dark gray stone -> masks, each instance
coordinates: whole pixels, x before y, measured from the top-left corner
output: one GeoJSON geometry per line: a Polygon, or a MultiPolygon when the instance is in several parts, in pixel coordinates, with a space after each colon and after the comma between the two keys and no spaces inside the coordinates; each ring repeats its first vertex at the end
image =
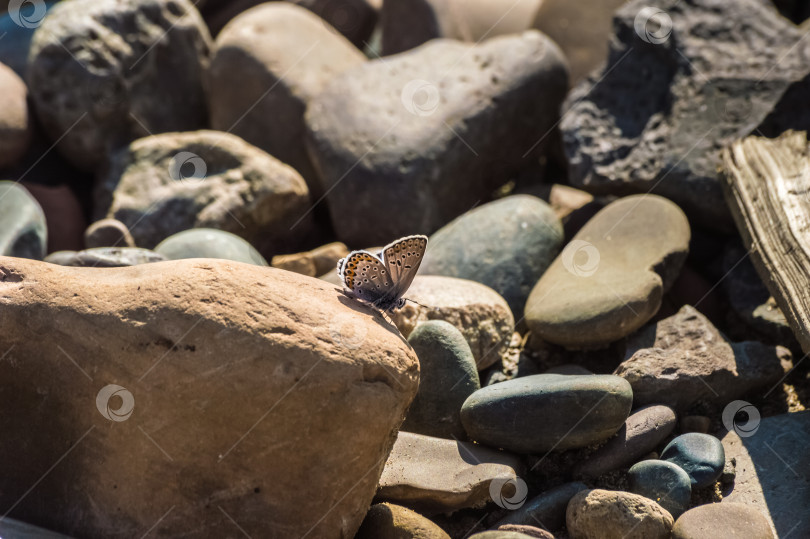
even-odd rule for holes
{"type": "Polygon", "coordinates": [[[618,10],[614,19],[614,33],[605,65],[570,93],[561,124],[572,185],[597,193],[625,194],[651,191],[674,200],[696,221],[714,229],[733,230],[733,225],[716,175],[720,148],[755,129],[779,102],[790,85],[808,74],[807,43],[801,43],[804,32],[779,15],[768,3],[757,0],[726,1],[722,0],[633,0],[618,10]]]}
{"type": "Polygon", "coordinates": [[[675,438],[665,447],[660,456],[661,460],[672,462],[685,470],[690,478],[693,488],[702,488],[712,485],[722,474],[725,464],[725,454],[723,446],[719,439],[711,435],[699,433],[686,433],[675,438]]]}
{"type": "Polygon", "coordinates": [[[427,253],[420,269],[420,273],[462,278],[477,281],[490,287],[506,299],[515,317],[520,318],[529,293],[559,252],[563,239],[563,228],[551,207],[539,198],[527,195],[515,195],[475,208],[452,221],[431,236],[427,253]]]}
{"type": "Polygon", "coordinates": [[[688,474],[678,465],[667,461],[653,459],[640,462],[632,466],[628,472],[628,479],[630,483],[630,492],[642,495],[655,501],[670,513],[676,520],[689,506],[691,498],[691,480],[688,474]]]}
{"type": "Polygon", "coordinates": [[[45,130],[63,155],[77,167],[90,171],[103,162],[107,150],[125,145],[134,139],[154,133],[194,130],[204,126],[207,114],[202,79],[212,44],[206,25],[190,0],[74,0],[55,4],[34,35],[30,48],[27,79],[39,118],[45,130]]]}
{"type": "Polygon", "coordinates": [[[582,482],[570,482],[548,490],[529,500],[521,507],[509,513],[494,525],[496,527],[509,524],[526,525],[540,525],[549,530],[560,530],[565,524],[566,508],[571,498],[578,492],[589,488],[582,482]]]}
{"type": "Polygon", "coordinates": [[[44,261],[64,266],[109,268],[114,267],[123,267],[165,261],[166,257],[153,251],[145,249],[132,247],[99,247],[76,252],[70,251],[58,251],[46,257],[44,261]]]}
{"type": "Polygon", "coordinates": [[[15,182],[5,181],[0,181],[0,256],[9,256],[42,260],[46,253],[47,245],[47,227],[43,210],[31,194],[23,187],[15,182]]]}
{"type": "Polygon", "coordinates": [[[384,244],[397,237],[418,233],[429,234],[490,196],[493,190],[507,182],[514,173],[534,165],[538,156],[545,151],[544,144],[536,144],[558,119],[560,103],[568,86],[565,62],[557,46],[540,32],[530,31],[521,34],[497,37],[475,45],[448,40],[434,40],[410,51],[365,63],[334,78],[310,104],[306,114],[311,154],[325,193],[338,239],[350,245],[384,244]]]}
{"type": "Polygon", "coordinates": [[[619,377],[608,375],[579,376],[546,374],[518,378],[489,386],[472,394],[461,408],[461,419],[469,438],[480,443],[521,453],[534,453],[583,447],[606,439],[618,431],[629,414],[633,396],[629,384],[619,377]]]}
{"type": "Polygon", "coordinates": [[[460,409],[465,400],[474,392],[481,388],[476,363],[469,345],[460,331],[454,325],[442,320],[434,320],[419,324],[407,339],[419,358],[420,368],[419,389],[407,413],[402,429],[407,431],[425,435],[453,439],[466,439],[466,433],[460,421],[460,409]]]}
{"type": "Polygon", "coordinates": [[[234,234],[220,230],[205,228],[196,228],[177,233],[167,238],[155,247],[155,252],[160,254],[171,260],[191,258],[208,258],[225,259],[263,266],[268,266],[267,262],[255,248],[247,241],[234,234]]]}
{"type": "Polygon", "coordinates": [[[594,477],[629,464],[653,450],[672,432],[676,424],[676,414],[671,408],[661,405],[651,405],[639,409],[629,416],[624,424],[619,430],[608,442],[593,453],[584,461],[575,467],[574,474],[586,477],[594,477]]]}

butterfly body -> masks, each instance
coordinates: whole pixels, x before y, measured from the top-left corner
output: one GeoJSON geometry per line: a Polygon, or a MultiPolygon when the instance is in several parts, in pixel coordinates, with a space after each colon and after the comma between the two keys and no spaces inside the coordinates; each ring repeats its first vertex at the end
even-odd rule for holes
{"type": "Polygon", "coordinates": [[[370,303],[382,311],[391,311],[402,307],[405,303],[403,296],[412,282],[423,259],[427,244],[427,236],[415,235],[402,238],[384,247],[380,253],[374,254],[365,250],[354,251],[338,262],[337,269],[340,279],[353,296],[370,303]]]}

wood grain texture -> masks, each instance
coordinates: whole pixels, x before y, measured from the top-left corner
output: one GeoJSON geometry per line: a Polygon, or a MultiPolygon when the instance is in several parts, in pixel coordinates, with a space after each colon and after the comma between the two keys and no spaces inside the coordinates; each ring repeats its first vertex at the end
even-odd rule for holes
{"type": "Polygon", "coordinates": [[[804,352],[810,354],[810,151],[805,133],[788,131],[776,139],[749,137],[735,142],[724,150],[721,177],[726,199],[740,233],[760,276],[781,308],[804,352]]]}

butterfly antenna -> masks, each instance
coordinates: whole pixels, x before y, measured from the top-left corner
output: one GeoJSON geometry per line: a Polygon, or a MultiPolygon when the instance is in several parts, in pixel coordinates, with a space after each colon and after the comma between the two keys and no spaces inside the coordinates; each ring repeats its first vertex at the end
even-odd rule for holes
{"type": "Polygon", "coordinates": [[[416,301],[409,298],[404,298],[405,300],[426,308],[430,309],[432,307],[429,307],[416,301]]]}

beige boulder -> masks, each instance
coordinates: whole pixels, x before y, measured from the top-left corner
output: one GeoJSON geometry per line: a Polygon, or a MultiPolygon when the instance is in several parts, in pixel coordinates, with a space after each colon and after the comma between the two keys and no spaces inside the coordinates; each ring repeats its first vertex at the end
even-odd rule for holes
{"type": "Polygon", "coordinates": [[[403,416],[418,386],[418,359],[394,326],[373,311],[348,298],[332,285],[294,273],[224,260],[190,259],[111,269],[68,268],[30,260],[1,257],[0,268],[0,369],[2,400],[0,453],[9,464],[0,479],[0,503],[14,518],[82,538],[139,537],[146,533],[167,537],[236,537],[242,532],[253,537],[352,537],[363,521],[403,416]]]}

